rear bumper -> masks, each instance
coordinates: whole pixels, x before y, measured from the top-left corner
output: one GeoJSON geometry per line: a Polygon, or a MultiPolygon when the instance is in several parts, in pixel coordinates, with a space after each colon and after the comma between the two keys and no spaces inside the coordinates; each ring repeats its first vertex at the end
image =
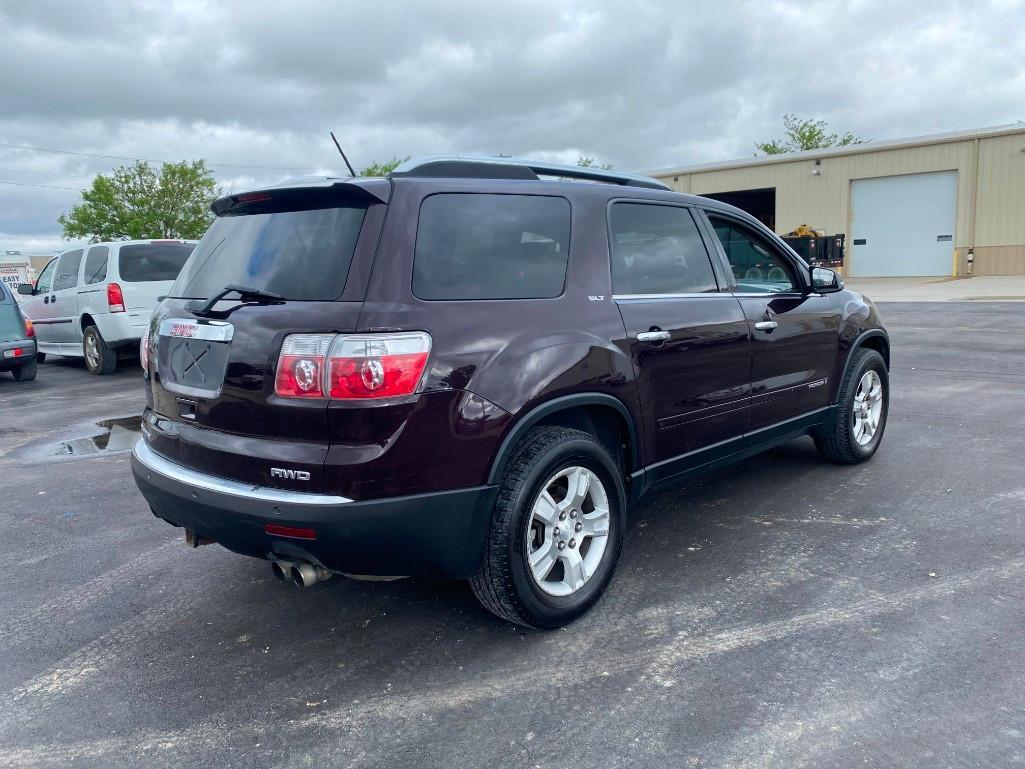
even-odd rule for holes
{"type": "Polygon", "coordinates": [[[133,449],[131,462],[134,479],[155,515],[177,526],[184,527],[241,554],[263,558],[301,558],[333,570],[357,574],[397,576],[425,576],[448,579],[468,578],[477,571],[498,487],[488,486],[358,502],[342,497],[264,488],[201,473],[173,462],[154,452],[143,438],[133,449]],[[316,530],[315,540],[285,538],[265,533],[266,523],[316,530]]]}
{"type": "Polygon", "coordinates": [[[22,366],[35,361],[37,350],[37,344],[35,338],[28,338],[24,339],[7,341],[0,342],[0,370],[8,370],[22,366]],[[8,357],[9,351],[18,350],[22,350],[22,354],[17,357],[8,357]]]}

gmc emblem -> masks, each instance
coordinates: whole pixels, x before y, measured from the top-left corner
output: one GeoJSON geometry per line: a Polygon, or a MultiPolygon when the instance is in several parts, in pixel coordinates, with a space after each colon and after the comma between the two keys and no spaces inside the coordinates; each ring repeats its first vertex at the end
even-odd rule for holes
{"type": "Polygon", "coordinates": [[[195,336],[197,332],[197,325],[192,323],[184,322],[182,323],[172,323],[170,327],[170,336],[175,337],[181,337],[190,338],[195,336]]]}
{"type": "Polygon", "coordinates": [[[270,471],[271,478],[278,478],[303,481],[309,481],[311,476],[310,472],[306,471],[272,467],[270,471]]]}

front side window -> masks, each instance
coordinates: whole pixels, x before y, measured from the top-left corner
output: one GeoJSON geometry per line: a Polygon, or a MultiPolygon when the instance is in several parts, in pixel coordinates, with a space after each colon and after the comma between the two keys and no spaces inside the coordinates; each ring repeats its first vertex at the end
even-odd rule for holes
{"type": "Polygon", "coordinates": [[[769,293],[790,292],[800,289],[791,264],[773,250],[762,237],[742,226],[711,215],[709,218],[733,271],[739,293],[769,293]]]}
{"type": "Polygon", "coordinates": [[[103,282],[106,278],[109,249],[107,246],[94,246],[89,250],[86,260],[84,275],[84,283],[87,285],[103,282]]]}
{"type": "Polygon", "coordinates": [[[55,291],[73,288],[77,286],[80,266],[82,261],[83,253],[82,249],[67,252],[60,256],[57,266],[53,289],[55,291]]]}
{"type": "Polygon", "coordinates": [[[562,197],[488,194],[445,193],[429,196],[421,205],[414,255],[412,288],[414,295],[424,300],[462,300],[552,298],[563,293],[567,272],[570,230],[570,204],[562,197]]]}
{"type": "Polygon", "coordinates": [[[689,210],[679,207],[633,203],[616,203],[611,207],[610,218],[613,289],[615,294],[626,295],[680,294],[716,292],[718,288],[711,263],[695,222],[689,210]]]}
{"type": "Polygon", "coordinates": [[[37,293],[49,293],[52,283],[54,273],[58,260],[53,258],[45,267],[37,279],[36,286],[37,293]]]}

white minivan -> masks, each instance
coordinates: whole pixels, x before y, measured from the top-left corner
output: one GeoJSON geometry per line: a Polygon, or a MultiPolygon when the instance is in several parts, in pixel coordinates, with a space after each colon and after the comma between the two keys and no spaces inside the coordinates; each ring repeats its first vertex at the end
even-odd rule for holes
{"type": "Polygon", "coordinates": [[[116,369],[120,348],[136,351],[159,297],[168,292],[197,241],[171,240],[135,240],[94,244],[68,251],[50,261],[40,273],[34,285],[22,284],[17,291],[27,297],[20,302],[24,314],[34,323],[40,362],[49,354],[84,357],[87,369],[94,374],[109,374],[116,369]]]}

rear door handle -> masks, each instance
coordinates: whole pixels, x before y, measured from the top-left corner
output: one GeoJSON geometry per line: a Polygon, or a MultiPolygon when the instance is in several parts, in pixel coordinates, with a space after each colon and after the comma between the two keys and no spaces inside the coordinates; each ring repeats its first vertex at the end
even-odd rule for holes
{"type": "Polygon", "coordinates": [[[775,321],[769,320],[762,321],[754,323],[756,330],[771,331],[777,328],[779,324],[775,321]]]}
{"type": "Polygon", "coordinates": [[[651,330],[653,331],[640,332],[636,334],[637,340],[643,342],[659,342],[669,340],[671,335],[670,332],[661,330],[651,330]]]}

